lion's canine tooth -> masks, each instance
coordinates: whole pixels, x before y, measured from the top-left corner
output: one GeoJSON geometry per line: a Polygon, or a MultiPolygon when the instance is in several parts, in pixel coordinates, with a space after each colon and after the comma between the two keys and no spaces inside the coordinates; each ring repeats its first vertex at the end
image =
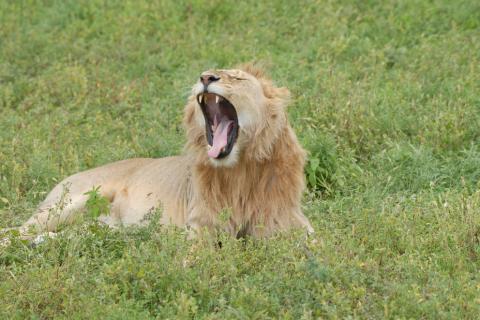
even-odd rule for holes
{"type": "Polygon", "coordinates": [[[219,96],[217,94],[216,98],[216,102],[218,105],[219,100],[219,96]]]}
{"type": "Polygon", "coordinates": [[[203,103],[203,94],[201,94],[199,98],[200,103],[203,103]]]}

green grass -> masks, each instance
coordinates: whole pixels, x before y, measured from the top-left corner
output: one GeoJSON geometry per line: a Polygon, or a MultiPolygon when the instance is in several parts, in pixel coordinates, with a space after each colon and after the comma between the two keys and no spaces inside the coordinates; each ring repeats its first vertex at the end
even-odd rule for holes
{"type": "Polygon", "coordinates": [[[181,230],[157,226],[154,219],[149,227],[112,231],[90,222],[69,227],[62,235],[35,248],[17,242],[0,252],[0,318],[39,319],[59,318],[138,319],[154,318],[249,319],[377,318],[476,319],[480,312],[480,2],[476,1],[326,1],[206,1],[0,1],[0,227],[18,225],[27,219],[52,187],[64,177],[84,169],[130,157],[160,157],[179,153],[185,140],[181,125],[182,109],[191,86],[203,69],[232,66],[247,61],[262,61],[277,84],[288,86],[295,97],[288,114],[302,144],[311,152],[306,172],[311,185],[303,200],[304,209],[316,229],[315,242],[299,234],[284,234],[269,240],[241,241],[224,238],[221,250],[207,242],[188,242],[181,230]]]}

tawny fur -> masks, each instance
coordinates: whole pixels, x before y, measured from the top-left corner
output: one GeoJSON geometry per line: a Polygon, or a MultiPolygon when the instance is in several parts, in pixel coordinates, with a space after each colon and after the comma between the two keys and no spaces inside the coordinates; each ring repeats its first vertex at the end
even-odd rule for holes
{"type": "Polygon", "coordinates": [[[55,231],[61,223],[68,223],[85,205],[87,197],[84,193],[99,185],[101,193],[111,201],[111,214],[99,219],[111,226],[141,223],[147,213],[160,206],[164,208],[161,223],[189,227],[194,230],[223,230],[234,236],[250,235],[256,237],[263,237],[292,228],[303,228],[310,232],[314,232],[308,220],[302,213],[300,204],[304,183],[303,169],[305,154],[288,122],[285,110],[290,94],[286,88],[276,88],[260,70],[248,65],[236,70],[214,70],[209,72],[216,74],[222,79],[211,88],[221,92],[235,107],[239,117],[240,131],[234,150],[225,160],[213,160],[208,157],[204,121],[195,96],[199,87],[195,86],[185,108],[184,124],[188,136],[183,156],[156,159],[132,159],[117,162],[73,175],[57,185],[40,205],[37,213],[18,229],[24,235],[29,234],[33,226],[36,232],[55,231]]]}

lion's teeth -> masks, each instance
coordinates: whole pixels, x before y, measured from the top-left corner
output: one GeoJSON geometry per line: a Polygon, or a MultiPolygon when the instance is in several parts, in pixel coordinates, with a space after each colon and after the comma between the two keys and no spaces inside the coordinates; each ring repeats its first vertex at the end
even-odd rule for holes
{"type": "Polygon", "coordinates": [[[207,147],[208,151],[209,150],[213,147],[212,146],[208,144],[207,147]]]}
{"type": "Polygon", "coordinates": [[[203,101],[203,95],[204,94],[200,95],[199,100],[201,104],[203,101]]]}
{"type": "Polygon", "coordinates": [[[216,102],[218,105],[219,100],[219,96],[216,96],[216,102]]]}

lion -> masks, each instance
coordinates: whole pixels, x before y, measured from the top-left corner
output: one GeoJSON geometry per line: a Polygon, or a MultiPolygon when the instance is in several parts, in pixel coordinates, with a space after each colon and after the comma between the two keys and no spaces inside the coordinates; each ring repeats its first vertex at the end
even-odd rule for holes
{"type": "Polygon", "coordinates": [[[305,159],[305,152],[300,145],[287,119],[286,108],[291,95],[287,88],[274,86],[261,70],[251,65],[245,65],[237,69],[208,70],[202,73],[193,88],[184,110],[184,123],[187,139],[182,155],[155,159],[151,158],[136,158],[112,163],[72,175],[55,186],[38,208],[35,214],[18,229],[22,236],[34,233],[57,231],[59,226],[71,222],[84,208],[88,199],[87,192],[94,187],[98,188],[98,192],[110,202],[110,213],[99,217],[100,221],[112,227],[141,224],[152,210],[162,207],[160,223],[187,228],[196,234],[202,230],[210,232],[224,231],[234,237],[251,236],[255,238],[264,238],[278,232],[298,227],[312,234],[313,228],[301,209],[301,198],[305,183],[303,171],[305,159]]]}

